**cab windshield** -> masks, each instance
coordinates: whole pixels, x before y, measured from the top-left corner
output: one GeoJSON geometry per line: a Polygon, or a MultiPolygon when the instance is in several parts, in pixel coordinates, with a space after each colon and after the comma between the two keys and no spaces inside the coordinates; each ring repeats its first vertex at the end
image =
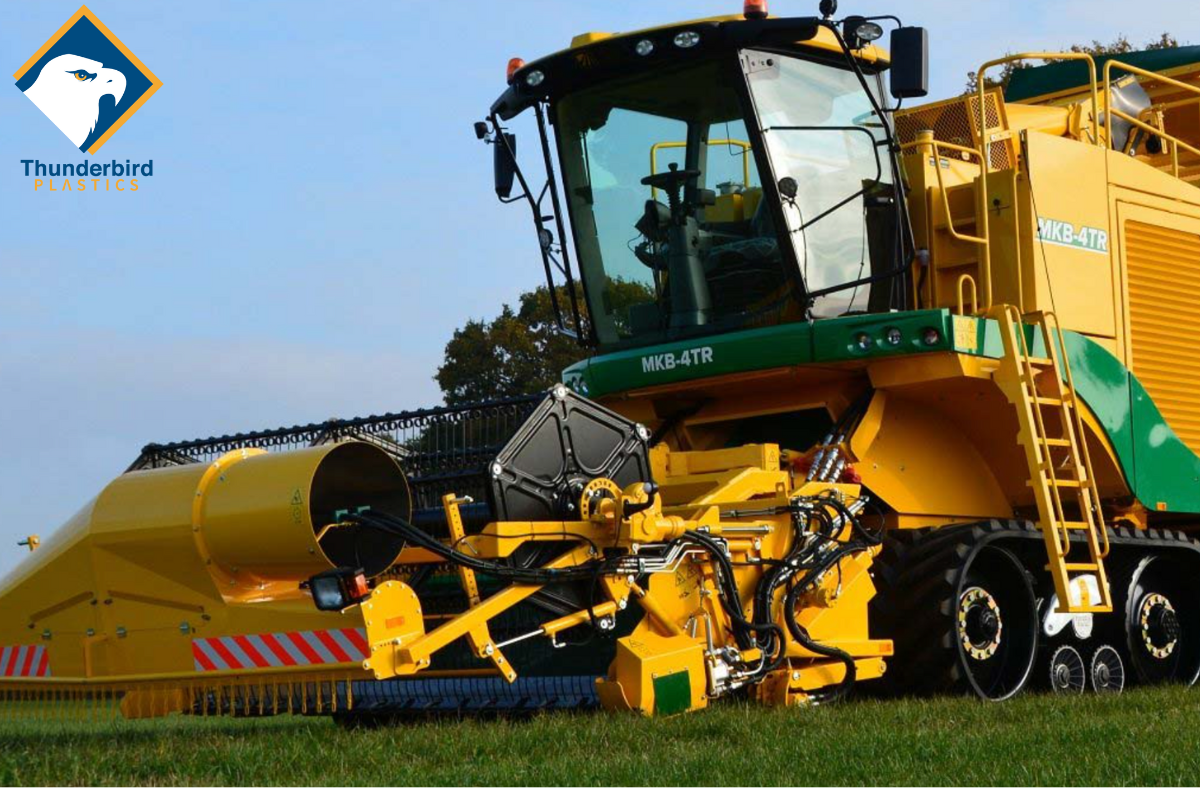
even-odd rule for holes
{"type": "Polygon", "coordinates": [[[808,318],[810,306],[826,315],[868,309],[869,286],[827,295],[810,304],[803,294],[863,278],[871,273],[866,200],[890,181],[875,144],[883,135],[868,98],[853,72],[779,55],[745,51],[738,56],[609,82],[563,97],[554,109],[564,180],[592,325],[600,345],[639,344],[745,327],[764,326],[808,318]],[[783,189],[768,181],[784,179],[783,189]]]}

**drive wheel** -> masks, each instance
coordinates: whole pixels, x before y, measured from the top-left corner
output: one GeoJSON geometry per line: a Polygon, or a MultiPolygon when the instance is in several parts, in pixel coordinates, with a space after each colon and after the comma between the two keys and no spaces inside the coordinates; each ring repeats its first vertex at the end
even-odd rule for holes
{"type": "Polygon", "coordinates": [[[1181,562],[1160,556],[1143,558],[1134,568],[1125,586],[1124,603],[1119,609],[1124,611],[1124,642],[1133,674],[1139,681],[1147,683],[1175,682],[1191,685],[1200,673],[1200,589],[1193,572],[1189,572],[1181,562]]]}
{"type": "Polygon", "coordinates": [[[978,552],[962,577],[957,597],[954,635],[959,665],[971,689],[983,699],[1003,700],[1013,696],[1023,688],[1031,673],[1036,656],[1037,634],[1036,600],[1030,580],[1019,560],[1007,549],[989,546],[978,552]]]}
{"type": "Polygon", "coordinates": [[[1004,700],[1018,693],[1032,676],[1038,651],[1038,621],[1036,599],[1030,576],[1013,552],[992,542],[1023,541],[1038,536],[1030,525],[1012,522],[992,521],[984,523],[949,527],[891,536],[880,557],[876,575],[879,592],[873,603],[872,635],[893,639],[896,651],[888,672],[891,692],[909,694],[968,693],[987,700],[1004,700]]]}
{"type": "Polygon", "coordinates": [[[1123,661],[1118,651],[1109,645],[1101,645],[1093,655],[1089,671],[1089,682],[1093,690],[1098,693],[1109,693],[1118,694],[1123,690],[1125,683],[1125,670],[1123,661]]]}
{"type": "Polygon", "coordinates": [[[1087,685],[1088,673],[1083,658],[1077,649],[1069,645],[1062,645],[1051,656],[1049,667],[1049,676],[1050,686],[1053,692],[1064,694],[1081,694],[1087,685]]]}

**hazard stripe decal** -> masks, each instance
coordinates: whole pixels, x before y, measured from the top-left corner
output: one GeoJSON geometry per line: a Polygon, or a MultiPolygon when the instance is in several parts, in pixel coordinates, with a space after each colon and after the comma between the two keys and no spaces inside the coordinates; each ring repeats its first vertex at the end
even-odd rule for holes
{"type": "Polygon", "coordinates": [[[198,672],[233,670],[251,670],[268,668],[361,663],[369,654],[364,629],[337,629],[312,631],[265,633],[208,638],[195,638],[192,642],[194,669],[198,672]]]}
{"type": "Polygon", "coordinates": [[[47,677],[51,675],[49,667],[48,654],[44,646],[38,645],[32,646],[8,646],[0,647],[0,677],[7,678],[26,678],[47,677]]]}

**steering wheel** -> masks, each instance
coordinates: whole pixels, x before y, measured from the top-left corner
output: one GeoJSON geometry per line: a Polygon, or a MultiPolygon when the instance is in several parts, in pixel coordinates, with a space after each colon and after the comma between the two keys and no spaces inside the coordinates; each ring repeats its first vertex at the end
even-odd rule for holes
{"type": "Polygon", "coordinates": [[[701,171],[692,169],[684,170],[678,169],[678,164],[671,163],[668,170],[647,176],[641,180],[641,184],[668,191],[669,194],[689,179],[701,176],[701,171]]]}

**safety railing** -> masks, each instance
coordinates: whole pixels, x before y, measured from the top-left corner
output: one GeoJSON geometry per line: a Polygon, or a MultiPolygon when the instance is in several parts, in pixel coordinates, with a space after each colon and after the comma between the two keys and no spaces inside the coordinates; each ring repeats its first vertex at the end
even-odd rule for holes
{"type": "MultiPolygon", "coordinates": [[[[1200,150],[1168,133],[1165,128],[1158,128],[1113,106],[1107,106],[1105,117],[1107,140],[1113,140],[1113,119],[1118,117],[1169,144],[1171,149],[1172,173],[1176,178],[1180,176],[1179,159],[1179,151],[1181,147],[1199,158],[1200,150]]],[[[1184,106],[1190,102],[1200,101],[1200,87],[1190,84],[1116,60],[1108,60],[1104,66],[1104,87],[1106,96],[1112,96],[1113,71],[1118,69],[1127,74],[1131,74],[1158,82],[1192,94],[1197,98],[1169,103],[1172,105],[1184,106]]],[[[1169,105],[1155,105],[1150,109],[1166,109],[1169,105]]]]}
{"type": "MultiPolygon", "coordinates": [[[[956,228],[942,169],[940,165],[943,150],[957,152],[965,156],[972,156],[979,160],[982,174],[986,174],[987,168],[983,161],[984,154],[979,150],[951,143],[937,141],[932,131],[924,131],[919,133],[916,141],[901,145],[901,150],[920,149],[923,155],[927,154],[933,157],[938,189],[949,235],[957,241],[981,246],[981,257],[980,262],[981,278],[985,284],[985,302],[989,308],[992,300],[990,268],[990,244],[986,235],[971,235],[959,232],[956,228]]],[[[974,314],[978,314],[978,291],[974,279],[967,276],[971,281],[974,314]]],[[[961,276],[958,283],[959,293],[959,313],[963,315],[963,282],[961,276]]],[[[975,207],[976,216],[987,211],[981,211],[978,203],[975,207]]]]}
{"type": "Polygon", "coordinates": [[[980,159],[979,200],[977,231],[985,243],[987,263],[981,266],[980,272],[984,297],[979,313],[987,313],[993,306],[993,287],[990,262],[990,217],[986,207],[989,203],[988,175],[991,171],[991,150],[993,145],[1003,140],[994,138],[994,130],[988,125],[986,101],[987,86],[986,75],[989,70],[1011,63],[1027,60],[1078,60],[1086,63],[1089,71],[1091,113],[1091,123],[1094,130],[1092,144],[1099,146],[1107,144],[1098,133],[1100,110],[1097,66],[1093,57],[1085,53],[1065,53],[1027,52],[1003,57],[986,62],[977,70],[977,124],[979,144],[978,153],[980,159]]]}

